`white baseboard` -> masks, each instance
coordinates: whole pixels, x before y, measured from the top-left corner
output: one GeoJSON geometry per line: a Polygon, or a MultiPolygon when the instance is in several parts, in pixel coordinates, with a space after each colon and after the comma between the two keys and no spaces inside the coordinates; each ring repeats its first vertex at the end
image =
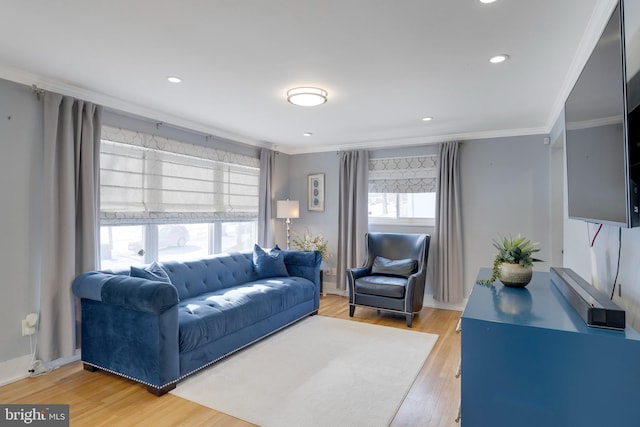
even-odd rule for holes
{"type": "Polygon", "coordinates": [[[464,307],[465,307],[467,302],[467,297],[462,302],[458,303],[447,303],[438,301],[434,299],[432,294],[425,294],[423,302],[423,306],[428,307],[443,309],[459,311],[463,311],[464,307]]]}
{"type": "Polygon", "coordinates": [[[2,386],[28,377],[28,371],[31,361],[31,354],[22,356],[2,362],[0,362],[0,386],[2,386]]]}
{"type": "Polygon", "coordinates": [[[339,289],[337,287],[337,283],[334,281],[328,280],[324,280],[323,283],[322,290],[322,294],[325,295],[327,294],[343,296],[348,296],[348,292],[345,288],[345,290],[339,289]]]}
{"type": "MultiPolygon", "coordinates": [[[[12,383],[29,377],[29,370],[31,363],[31,355],[20,356],[20,357],[8,360],[0,363],[0,386],[12,383]]],[[[79,351],[74,356],[58,359],[47,364],[48,367],[54,370],[64,365],[80,360],[80,352],[79,351]]]]}

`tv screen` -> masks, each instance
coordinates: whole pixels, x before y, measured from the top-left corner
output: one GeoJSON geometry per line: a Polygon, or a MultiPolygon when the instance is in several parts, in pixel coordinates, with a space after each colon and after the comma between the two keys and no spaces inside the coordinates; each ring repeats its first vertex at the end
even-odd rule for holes
{"type": "MultiPolygon", "coordinates": [[[[623,5],[618,5],[614,10],[609,21],[568,98],[565,105],[565,111],[568,213],[570,218],[627,227],[639,225],[636,180],[635,159],[640,159],[639,145],[629,145],[629,137],[633,136],[632,115],[633,105],[627,103],[627,93],[631,94],[638,82],[627,78],[625,58],[625,42],[627,37],[623,37],[623,5]]],[[[632,43],[626,47],[628,57],[631,48],[638,50],[632,43]]]]}

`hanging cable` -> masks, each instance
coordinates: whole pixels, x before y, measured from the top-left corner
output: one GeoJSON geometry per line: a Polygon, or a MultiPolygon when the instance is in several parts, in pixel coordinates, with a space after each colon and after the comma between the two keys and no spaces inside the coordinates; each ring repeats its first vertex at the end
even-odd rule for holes
{"type": "Polygon", "coordinates": [[[603,224],[600,224],[592,240],[591,241],[590,246],[593,247],[600,231],[601,231],[603,224]]]}
{"type": "Polygon", "coordinates": [[[616,272],[612,287],[612,291],[611,293],[610,300],[613,300],[617,283],[620,268],[621,248],[621,228],[619,228],[618,239],[618,255],[616,272]]]}
{"type": "MultiPolygon", "coordinates": [[[[36,331],[35,333],[29,336],[30,345],[31,357],[30,363],[28,369],[28,376],[32,377],[42,375],[52,371],[52,369],[49,365],[42,361],[36,358],[38,341],[38,332],[36,331]]],[[[40,322],[38,320],[37,326],[38,330],[40,322]]]]}

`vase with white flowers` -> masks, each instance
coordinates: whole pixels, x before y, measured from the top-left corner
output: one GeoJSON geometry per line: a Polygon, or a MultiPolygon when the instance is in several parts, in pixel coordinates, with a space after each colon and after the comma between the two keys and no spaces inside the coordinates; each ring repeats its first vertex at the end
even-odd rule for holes
{"type": "Polygon", "coordinates": [[[323,262],[327,262],[330,256],[328,249],[328,242],[322,234],[315,234],[311,233],[310,229],[306,229],[308,230],[301,236],[294,233],[294,238],[292,243],[295,248],[299,250],[306,251],[312,251],[317,250],[321,254],[323,262]]]}

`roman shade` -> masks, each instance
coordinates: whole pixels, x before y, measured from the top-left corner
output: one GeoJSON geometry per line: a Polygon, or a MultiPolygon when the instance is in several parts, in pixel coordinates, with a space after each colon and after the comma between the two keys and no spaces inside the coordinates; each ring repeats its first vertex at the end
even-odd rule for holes
{"type": "Polygon", "coordinates": [[[259,159],[244,155],[138,132],[103,126],[100,156],[100,171],[101,193],[100,215],[102,224],[129,224],[178,222],[182,223],[209,222],[221,220],[254,220],[258,218],[259,194],[259,159]]]}
{"type": "Polygon", "coordinates": [[[437,163],[437,157],[434,155],[420,156],[389,158],[369,159],[368,164],[368,177],[369,193],[431,193],[436,191],[437,163]]]}

